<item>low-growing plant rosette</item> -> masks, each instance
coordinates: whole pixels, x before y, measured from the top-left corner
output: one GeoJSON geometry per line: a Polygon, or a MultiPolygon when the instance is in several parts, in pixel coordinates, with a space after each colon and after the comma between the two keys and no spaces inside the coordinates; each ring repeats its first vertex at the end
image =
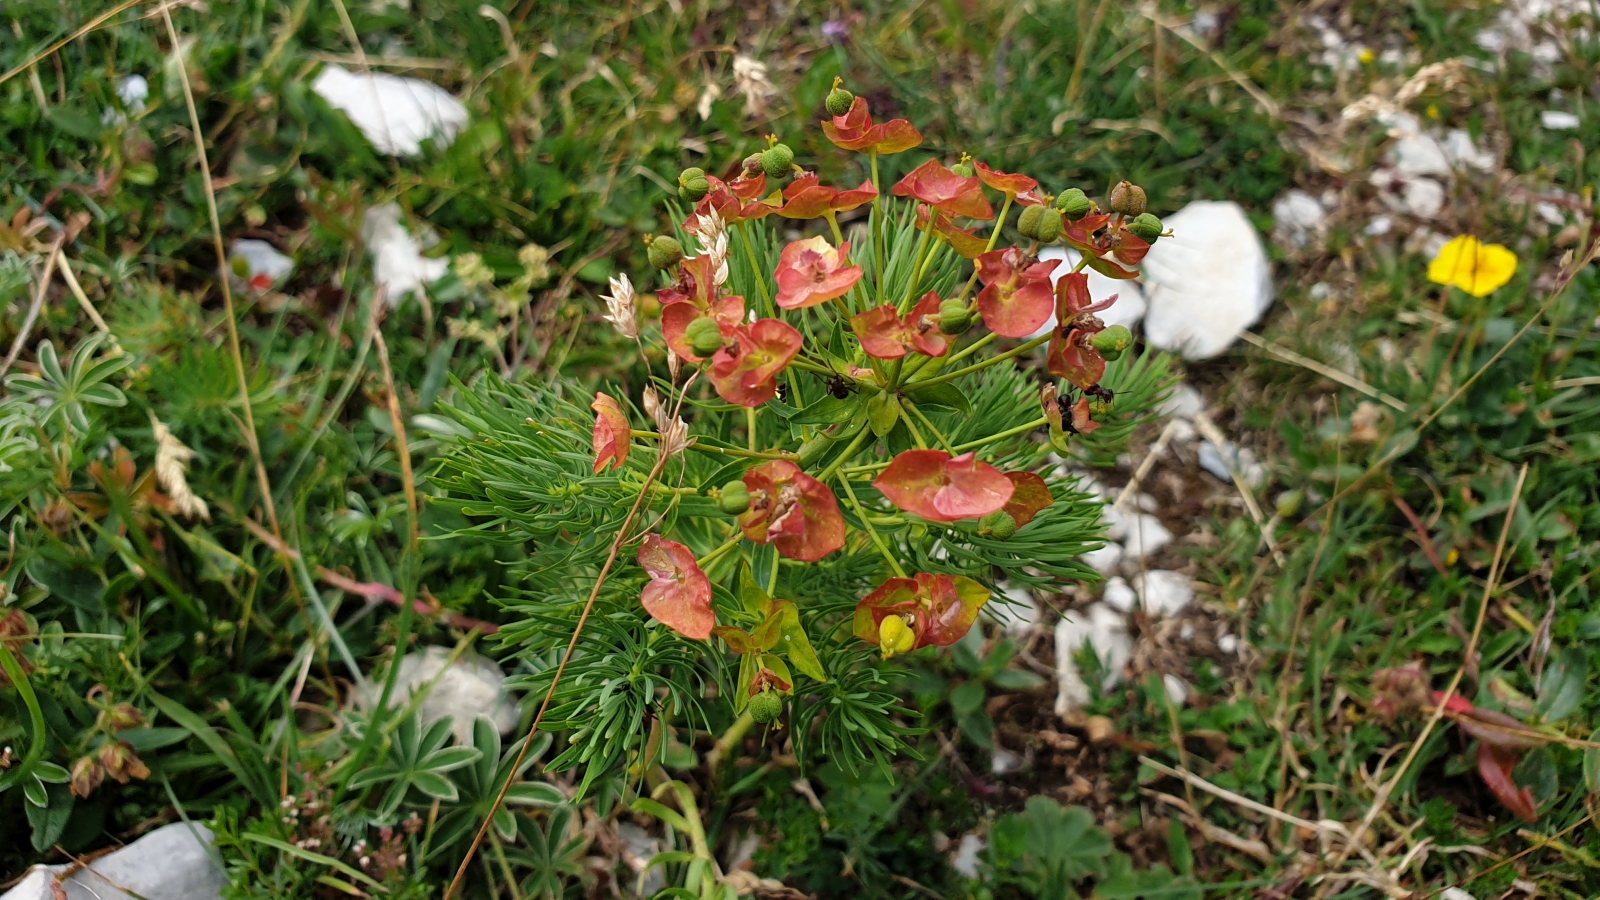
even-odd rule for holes
{"type": "Polygon", "coordinates": [[[1123,436],[1160,391],[1164,363],[1156,357],[1121,360],[1133,336],[1098,319],[1116,296],[1090,297],[1086,269],[1129,274],[1162,231],[1137,188],[1123,182],[1100,205],[1078,189],[1053,195],[1034,177],[970,159],[911,158],[922,136],[907,120],[875,118],[866,100],[835,84],[821,129],[831,143],[858,156],[862,173],[830,185],[777,137],[713,175],[698,167],[679,172],[673,231],[646,241],[657,278],[616,279],[605,316],[642,354],[645,388],[593,390],[592,416],[572,409],[555,388],[514,404],[503,389],[474,408],[510,403],[499,428],[464,450],[455,485],[476,485],[462,509],[528,536],[538,549],[525,568],[549,593],[531,606],[548,612],[519,632],[532,654],[574,640],[548,623],[603,630],[571,664],[619,683],[600,659],[672,657],[671,669],[631,663],[627,709],[609,713],[613,736],[583,719],[585,689],[574,688],[554,725],[578,728],[583,736],[555,765],[614,766],[647,748],[639,722],[701,708],[699,685],[715,683],[737,721],[792,728],[797,748],[818,745],[847,766],[896,752],[904,735],[898,698],[875,680],[881,660],[946,647],[967,634],[1001,585],[1041,586],[1094,574],[1075,559],[1098,540],[1096,500],[1078,492],[1049,454],[1071,456],[1112,447],[1101,428],[1123,436]],[[1042,248],[1061,241],[1079,250],[1078,264],[1038,259],[1042,248]],[[654,291],[659,315],[643,317],[634,284],[654,291]],[[522,496],[506,485],[547,476],[549,483],[522,496]],[[672,684],[673,707],[664,707],[649,684],[672,684]],[[1059,325],[1034,336],[1053,314],[1059,325]]]}

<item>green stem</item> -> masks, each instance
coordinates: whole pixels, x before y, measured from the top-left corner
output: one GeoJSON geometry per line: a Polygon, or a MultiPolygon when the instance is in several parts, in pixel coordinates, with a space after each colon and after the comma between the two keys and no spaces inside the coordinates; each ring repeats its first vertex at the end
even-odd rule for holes
{"type": "Polygon", "coordinates": [[[907,577],[905,571],[890,552],[886,544],[879,535],[853,491],[847,478],[840,474],[837,481],[842,486],[851,505],[862,522],[875,546],[883,556],[897,576],[902,578],[907,577]]]}
{"type": "Polygon", "coordinates": [[[736,528],[734,535],[723,544],[708,553],[697,561],[697,565],[703,570],[707,569],[730,550],[737,546],[743,538],[743,533],[736,528]]]}
{"type": "Polygon", "coordinates": [[[898,306],[897,311],[899,315],[904,316],[906,311],[910,308],[910,303],[915,294],[918,283],[918,274],[923,264],[933,233],[932,218],[933,212],[930,206],[930,219],[929,226],[923,233],[922,238],[919,242],[919,247],[908,285],[907,293],[898,306]]]}
{"type": "MultiPolygon", "coordinates": [[[[1015,195],[1008,192],[1000,213],[985,248],[985,253],[992,251],[1002,231],[1015,195]]],[[[976,267],[957,299],[963,301],[967,298],[978,279],[978,273],[976,267]]]]}
{"type": "Polygon", "coordinates": [[[919,388],[945,382],[983,369],[1007,359],[1029,352],[1050,340],[1051,335],[1047,334],[983,361],[967,367],[913,383],[907,387],[919,388]]]}
{"type": "Polygon", "coordinates": [[[820,375],[829,376],[837,374],[832,369],[825,365],[802,357],[796,356],[790,363],[790,367],[820,375]]]}
{"type": "Polygon", "coordinates": [[[757,425],[757,408],[753,407],[746,407],[748,448],[751,453],[760,452],[756,450],[758,442],[757,425]]]}
{"type": "Polygon", "coordinates": [[[825,482],[836,472],[840,469],[843,463],[856,453],[870,432],[870,428],[862,427],[852,440],[834,461],[818,475],[818,480],[825,482]]]}
{"type": "MultiPolygon", "coordinates": [[[[688,448],[700,452],[720,454],[730,456],[760,459],[797,459],[798,455],[789,451],[752,451],[735,448],[728,448],[695,443],[688,448]]],[[[630,432],[632,438],[659,439],[659,435],[652,431],[634,430],[630,432]]]]}
{"type": "MultiPolygon", "coordinates": [[[[979,448],[1035,429],[1048,423],[1048,419],[1042,416],[1036,420],[981,439],[954,446],[950,451],[960,453],[979,448]]],[[[889,466],[892,460],[850,467],[842,467],[839,471],[846,475],[858,475],[881,471],[889,466]]]]}
{"type": "MultiPolygon", "coordinates": [[[[31,744],[15,774],[19,780],[32,774],[33,764],[44,755],[46,736],[46,725],[43,713],[37,697],[20,664],[4,642],[0,642],[0,665],[19,694],[28,710],[33,732],[31,744]]],[[[9,787],[8,783],[0,782],[0,786],[9,787]]]]}
{"type": "Polygon", "coordinates": [[[907,398],[903,396],[898,399],[902,409],[914,416],[933,434],[935,438],[952,457],[958,455],[948,440],[919,409],[907,398]]]}
{"type": "Polygon", "coordinates": [[[905,357],[903,356],[893,360],[887,376],[887,381],[884,389],[893,393],[898,387],[905,357]]]}
{"type": "Polygon", "coordinates": [[[902,413],[902,419],[910,432],[918,449],[929,449],[927,442],[910,418],[902,413]]]}
{"type": "Polygon", "coordinates": [[[767,315],[773,317],[777,315],[775,306],[765,280],[762,275],[745,223],[739,222],[737,227],[749,261],[753,277],[761,294],[767,315]]]}
{"type": "Polygon", "coordinates": [[[998,339],[998,335],[991,332],[973,343],[959,352],[947,358],[944,362],[946,365],[956,362],[969,356],[998,339]]]}
{"type": "Polygon", "coordinates": [[[876,263],[876,272],[879,305],[883,304],[884,274],[886,250],[884,241],[882,224],[883,210],[881,202],[882,189],[880,182],[877,155],[876,151],[869,151],[871,178],[876,192],[873,201],[873,239],[876,263]]]}

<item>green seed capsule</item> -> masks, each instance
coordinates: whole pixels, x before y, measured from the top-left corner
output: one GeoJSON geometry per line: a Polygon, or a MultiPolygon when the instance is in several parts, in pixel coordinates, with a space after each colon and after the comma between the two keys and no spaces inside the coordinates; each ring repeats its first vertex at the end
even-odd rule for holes
{"type": "Polygon", "coordinates": [[[679,187],[680,195],[690,202],[698,202],[708,194],[710,190],[709,181],[703,176],[693,178],[679,187]]]}
{"type": "Polygon", "coordinates": [[[957,335],[965,332],[971,326],[971,315],[964,302],[958,299],[952,298],[943,301],[939,308],[939,326],[942,333],[949,335],[957,335]]]}
{"type": "Polygon", "coordinates": [[[993,537],[999,540],[1007,540],[1015,534],[1018,527],[1014,518],[1002,509],[988,514],[980,520],[980,530],[986,531],[993,537]]]}
{"type": "Polygon", "coordinates": [[[723,345],[723,339],[717,322],[709,317],[700,317],[691,322],[685,330],[685,336],[690,347],[697,356],[706,357],[716,353],[723,345]]]}
{"type": "Polygon", "coordinates": [[[782,697],[776,692],[766,687],[762,692],[751,698],[749,704],[749,711],[752,719],[758,724],[767,725],[775,722],[781,717],[784,706],[782,697]]]}
{"type": "Polygon", "coordinates": [[[1063,216],[1061,212],[1052,208],[1034,207],[1042,212],[1035,227],[1036,237],[1041,243],[1049,243],[1055,241],[1061,233],[1063,216]]]}
{"type": "Polygon", "coordinates": [[[685,186],[691,181],[697,178],[705,178],[706,174],[703,169],[696,167],[688,167],[681,171],[678,177],[678,182],[680,186],[685,186]]]}
{"type": "Polygon", "coordinates": [[[1080,188],[1071,188],[1061,194],[1056,201],[1056,207],[1068,221],[1076,221],[1087,215],[1093,210],[1095,205],[1080,188]]]}
{"type": "Polygon", "coordinates": [[[669,236],[656,236],[647,243],[647,254],[650,264],[659,269],[668,269],[676,265],[683,259],[684,255],[682,248],[677,240],[669,236]]]}
{"type": "Polygon", "coordinates": [[[1136,217],[1144,213],[1146,206],[1146,196],[1142,188],[1127,181],[1121,181],[1112,189],[1109,200],[1109,204],[1112,211],[1131,217],[1136,217]]]}
{"type": "Polygon", "coordinates": [[[779,143],[762,153],[760,159],[761,169],[770,177],[777,178],[782,177],[790,172],[793,165],[794,153],[786,144],[779,143]]]}
{"type": "Polygon", "coordinates": [[[1130,330],[1126,327],[1121,325],[1112,325],[1093,335],[1091,341],[1096,350],[1103,354],[1107,351],[1119,352],[1126,350],[1131,343],[1132,337],[1130,330]]]}
{"type": "Polygon", "coordinates": [[[1031,239],[1038,239],[1038,227],[1045,209],[1041,206],[1029,206],[1022,211],[1018,223],[1018,229],[1022,236],[1031,239]]]}
{"type": "Polygon", "coordinates": [[[964,178],[969,178],[973,177],[975,173],[973,167],[965,163],[959,163],[951,168],[951,171],[958,176],[964,178]]]}
{"type": "Polygon", "coordinates": [[[750,503],[748,488],[742,480],[732,480],[720,488],[719,507],[723,513],[730,515],[738,515],[748,510],[750,503]]]}
{"type": "Polygon", "coordinates": [[[853,105],[854,95],[849,91],[841,87],[835,86],[826,97],[825,105],[830,116],[839,117],[848,114],[853,105]]]}
{"type": "Polygon", "coordinates": [[[1127,230],[1149,243],[1154,243],[1163,233],[1163,226],[1159,218],[1149,213],[1144,213],[1137,216],[1126,226],[1127,230]]]}

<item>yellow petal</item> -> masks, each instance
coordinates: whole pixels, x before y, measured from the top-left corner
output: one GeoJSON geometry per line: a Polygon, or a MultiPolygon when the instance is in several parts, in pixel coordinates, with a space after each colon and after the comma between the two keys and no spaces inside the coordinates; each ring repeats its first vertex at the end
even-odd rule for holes
{"type": "Polygon", "coordinates": [[[1483,297],[1507,283],[1516,270],[1517,262],[1515,254],[1504,246],[1495,244],[1485,245],[1470,235],[1461,235],[1449,241],[1429,264],[1428,279],[1435,283],[1456,286],[1476,297],[1483,297]]]}
{"type": "Polygon", "coordinates": [[[1517,260],[1514,253],[1502,245],[1492,244],[1480,246],[1477,256],[1474,276],[1470,284],[1462,283],[1462,288],[1475,297],[1483,297],[1504,285],[1512,278],[1517,266],[1517,260]]]}
{"type": "Polygon", "coordinates": [[[1446,285],[1455,284],[1463,267],[1471,267],[1475,262],[1479,245],[1478,240],[1470,235],[1461,235],[1447,242],[1431,262],[1428,269],[1428,279],[1435,283],[1446,285]]]}

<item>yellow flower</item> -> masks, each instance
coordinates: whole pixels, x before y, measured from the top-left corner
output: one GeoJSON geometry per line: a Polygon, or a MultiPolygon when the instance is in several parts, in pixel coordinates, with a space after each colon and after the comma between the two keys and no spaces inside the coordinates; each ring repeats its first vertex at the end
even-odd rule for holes
{"type": "Polygon", "coordinates": [[[1428,279],[1435,283],[1457,286],[1475,297],[1483,297],[1507,283],[1516,270],[1517,260],[1514,253],[1503,245],[1491,244],[1486,245],[1470,235],[1462,235],[1453,239],[1443,246],[1428,268],[1428,279]]]}
{"type": "Polygon", "coordinates": [[[888,615],[880,622],[879,629],[880,643],[883,653],[883,658],[887,659],[899,653],[905,653],[912,649],[915,642],[915,634],[907,625],[904,619],[898,615],[888,615]]]}

